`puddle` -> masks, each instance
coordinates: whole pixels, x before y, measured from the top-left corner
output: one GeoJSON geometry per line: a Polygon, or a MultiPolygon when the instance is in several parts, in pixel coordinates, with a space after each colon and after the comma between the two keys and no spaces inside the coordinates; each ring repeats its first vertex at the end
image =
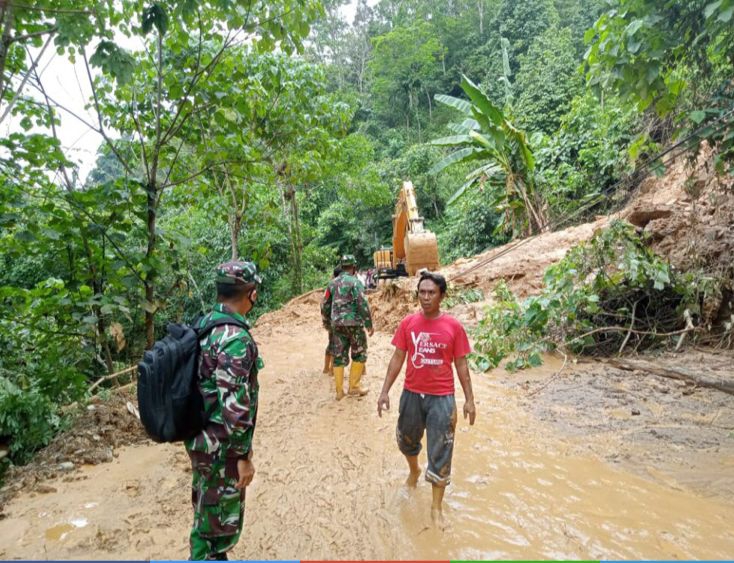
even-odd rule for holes
{"type": "Polygon", "coordinates": [[[74,518],[68,523],[59,524],[47,529],[45,533],[46,539],[52,541],[63,541],[68,534],[68,533],[77,528],[82,528],[88,525],[87,519],[83,518],[74,518]]]}
{"type": "Polygon", "coordinates": [[[63,523],[65,524],[60,524],[47,529],[45,533],[46,539],[52,541],[59,541],[63,540],[70,531],[74,529],[74,525],[67,523],[63,523]]]}

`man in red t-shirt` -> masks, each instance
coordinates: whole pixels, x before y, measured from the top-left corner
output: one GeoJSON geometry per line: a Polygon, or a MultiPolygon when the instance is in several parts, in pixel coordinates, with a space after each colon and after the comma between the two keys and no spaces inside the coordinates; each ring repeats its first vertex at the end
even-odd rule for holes
{"type": "Polygon", "coordinates": [[[423,271],[418,282],[418,294],[422,311],[404,317],[392,340],[395,350],[388,367],[386,377],[377,403],[378,415],[389,409],[390,403],[388,393],[401,370],[406,357],[408,357],[404,389],[400,399],[397,432],[398,447],[407,459],[410,471],[407,484],[415,487],[421,471],[418,462],[423,432],[427,432],[427,452],[428,462],[425,478],[432,484],[433,498],[431,514],[434,521],[440,522],[442,518],[442,503],[445,487],[449,484],[457,413],[454,395],[454,378],[452,363],[456,366],[456,371],[465,396],[464,417],[469,419],[470,426],[474,424],[476,413],[470,375],[466,357],[471,350],[464,327],[453,317],[440,311],[440,305],[446,293],[446,280],[442,275],[423,271]]]}

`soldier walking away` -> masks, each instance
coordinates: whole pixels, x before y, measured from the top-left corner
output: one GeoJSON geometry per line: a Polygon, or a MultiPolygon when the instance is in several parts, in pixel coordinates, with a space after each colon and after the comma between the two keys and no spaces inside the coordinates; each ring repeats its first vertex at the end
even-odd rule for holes
{"type": "Polygon", "coordinates": [[[446,292],[446,279],[438,273],[422,272],[418,284],[418,294],[422,311],[406,316],[401,322],[392,340],[395,350],[388,366],[385,380],[377,404],[378,416],[390,408],[389,391],[400,372],[406,356],[409,356],[403,390],[400,400],[396,435],[399,449],[405,455],[409,468],[408,487],[415,487],[421,472],[418,461],[423,433],[427,432],[427,467],[424,478],[432,484],[432,500],[431,515],[434,522],[441,524],[443,519],[442,504],[445,488],[449,484],[457,416],[454,394],[454,365],[465,396],[464,417],[469,419],[470,426],[474,424],[476,413],[470,375],[466,357],[471,350],[465,330],[458,320],[439,309],[446,292]]]}
{"type": "Polygon", "coordinates": [[[336,399],[341,400],[344,396],[343,383],[345,366],[349,363],[350,347],[352,363],[349,375],[349,396],[364,396],[369,391],[361,386],[361,379],[364,372],[367,358],[367,339],[365,328],[371,337],[374,333],[371,315],[363,284],[355,277],[356,261],[353,255],[344,255],[341,260],[341,266],[344,271],[337,277],[331,280],[325,292],[321,305],[321,312],[324,325],[330,322],[333,329],[334,339],[333,358],[333,368],[336,390],[336,399]]]}
{"type": "MultiPolygon", "coordinates": [[[[327,331],[328,335],[328,343],[325,352],[325,356],[323,373],[326,375],[333,375],[334,342],[334,336],[330,318],[323,320],[324,327],[327,331]]],[[[342,267],[338,266],[333,270],[333,274],[332,278],[336,278],[343,272],[342,267]]]]}
{"type": "MultiPolygon", "coordinates": [[[[191,560],[227,560],[227,552],[236,545],[242,531],[245,506],[245,489],[252,481],[255,471],[252,459],[252,443],[255,426],[259,392],[258,373],[263,366],[257,347],[248,329],[239,326],[226,324],[215,328],[200,341],[201,350],[198,385],[209,419],[203,431],[184,443],[192,464],[192,499],[194,519],[190,537],[191,560]]],[[[252,309],[257,299],[257,290],[261,280],[253,263],[242,261],[231,261],[216,267],[217,303],[212,311],[201,319],[199,327],[203,327],[211,321],[230,318],[246,325],[244,316],[252,309]]]]}

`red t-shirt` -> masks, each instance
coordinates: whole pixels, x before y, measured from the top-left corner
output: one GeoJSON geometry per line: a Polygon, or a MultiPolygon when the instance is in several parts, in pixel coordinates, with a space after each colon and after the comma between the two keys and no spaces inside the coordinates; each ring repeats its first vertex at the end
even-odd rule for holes
{"type": "Polygon", "coordinates": [[[412,392],[436,395],[454,395],[454,377],[452,365],[453,359],[465,356],[472,351],[464,327],[453,317],[445,313],[435,319],[428,319],[419,311],[404,318],[391,341],[395,347],[408,353],[405,383],[404,388],[412,392]]]}

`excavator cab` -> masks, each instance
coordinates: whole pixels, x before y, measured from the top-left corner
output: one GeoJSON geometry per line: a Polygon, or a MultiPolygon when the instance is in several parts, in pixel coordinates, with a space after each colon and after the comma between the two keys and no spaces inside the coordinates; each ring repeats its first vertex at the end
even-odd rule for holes
{"type": "Polygon", "coordinates": [[[412,276],[422,269],[435,270],[439,268],[439,261],[437,240],[435,234],[424,228],[423,220],[418,211],[414,188],[411,182],[405,181],[400,191],[393,216],[393,248],[382,248],[374,253],[374,263],[378,279],[393,278],[401,276],[412,276]]]}

